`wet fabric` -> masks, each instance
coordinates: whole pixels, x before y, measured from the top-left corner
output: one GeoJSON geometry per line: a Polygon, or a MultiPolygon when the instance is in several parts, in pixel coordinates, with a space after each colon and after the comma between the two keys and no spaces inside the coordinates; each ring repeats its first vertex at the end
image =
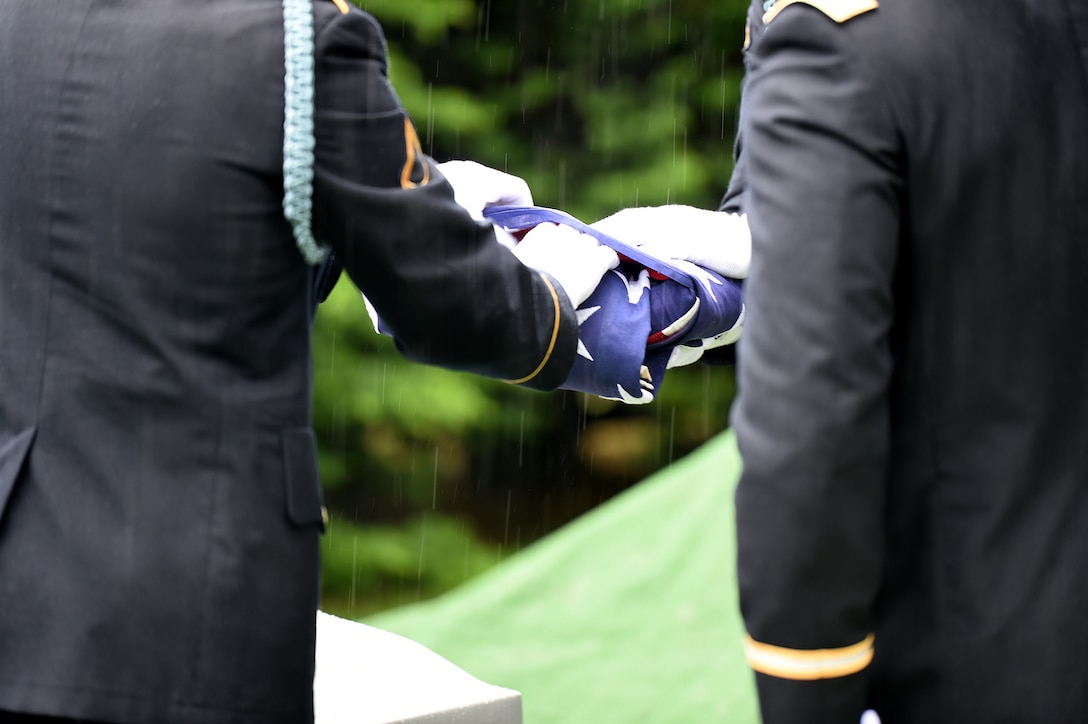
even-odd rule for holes
{"type": "Polygon", "coordinates": [[[584,392],[630,404],[651,403],[663,381],[674,348],[680,345],[700,345],[702,340],[730,331],[737,323],[743,310],[742,283],[686,262],[659,258],[603,233],[562,211],[541,207],[496,207],[485,208],[483,216],[516,235],[543,223],[560,223],[591,235],[620,255],[622,266],[605,274],[597,290],[577,309],[580,342],[574,366],[561,388],[584,392]]]}
{"type": "MultiPolygon", "coordinates": [[[[684,261],[659,258],[599,231],[564,212],[544,207],[493,206],[484,209],[483,216],[519,238],[541,223],[563,224],[591,235],[620,255],[620,267],[606,272],[596,290],[578,308],[579,337],[578,352],[568,376],[558,388],[586,393],[630,404],[652,403],[670,366],[677,366],[675,348],[688,347],[684,364],[698,360],[710,340],[734,329],[743,316],[742,283],[684,261]]],[[[319,301],[322,281],[337,273],[335,257],[315,271],[315,293],[319,301]]],[[[377,332],[392,337],[389,325],[374,310],[370,311],[377,332]]]]}

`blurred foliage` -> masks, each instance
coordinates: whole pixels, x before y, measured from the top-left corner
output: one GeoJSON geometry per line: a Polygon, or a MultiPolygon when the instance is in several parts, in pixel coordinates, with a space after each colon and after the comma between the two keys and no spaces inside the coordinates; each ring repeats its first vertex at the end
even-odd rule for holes
{"type": "MultiPolygon", "coordinates": [[[[333,520],[324,543],[324,608],[357,617],[379,608],[433,596],[468,578],[693,449],[726,426],[734,388],[732,369],[701,366],[671,370],[654,404],[633,408],[571,392],[535,393],[498,382],[405,362],[386,339],[375,334],[351,283],[344,278],[320,311],[314,331],[315,425],[320,441],[322,471],[333,520]]],[[[742,68],[741,51],[747,0],[572,0],[495,3],[485,0],[356,0],[383,24],[389,45],[391,80],[419,129],[425,150],[437,159],[470,158],[526,178],[539,205],[561,208],[589,222],[627,206],[678,203],[714,208],[728,183],[742,68]]]]}
{"type": "Polygon", "coordinates": [[[505,552],[501,544],[484,544],[474,535],[469,521],[435,513],[421,513],[399,525],[381,524],[359,525],[348,520],[343,511],[339,511],[323,541],[325,595],[322,608],[337,611],[346,616],[358,618],[380,610],[432,597],[465,581],[500,561],[505,552]]]}

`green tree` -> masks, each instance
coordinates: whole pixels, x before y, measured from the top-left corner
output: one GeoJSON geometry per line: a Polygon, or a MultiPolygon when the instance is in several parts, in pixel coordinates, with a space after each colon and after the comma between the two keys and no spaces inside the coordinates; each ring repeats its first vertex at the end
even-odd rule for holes
{"type": "MultiPolygon", "coordinates": [[[[326,608],[358,617],[378,607],[435,595],[538,538],[695,447],[725,427],[733,391],[733,373],[727,368],[694,367],[671,371],[657,402],[635,409],[574,393],[537,394],[491,380],[415,365],[399,357],[388,340],[375,335],[351,284],[345,278],[320,312],[315,329],[315,424],[321,444],[321,464],[334,521],[325,542],[326,608]]],[[[471,158],[526,178],[538,204],[560,208],[589,221],[628,206],[679,203],[714,208],[728,183],[741,75],[745,0],[619,0],[495,3],[485,0],[359,0],[384,26],[390,50],[392,82],[418,126],[425,150],[438,159],[471,158]]]]}

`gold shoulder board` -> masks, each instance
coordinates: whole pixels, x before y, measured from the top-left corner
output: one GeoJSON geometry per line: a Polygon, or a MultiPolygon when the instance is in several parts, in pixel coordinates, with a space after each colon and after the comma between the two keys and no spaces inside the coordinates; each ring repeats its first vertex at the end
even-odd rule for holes
{"type": "Polygon", "coordinates": [[[785,8],[796,3],[803,3],[818,10],[837,23],[842,23],[862,14],[878,8],[879,4],[878,0],[777,0],[765,13],[763,17],[764,25],[768,24],[785,8]]]}

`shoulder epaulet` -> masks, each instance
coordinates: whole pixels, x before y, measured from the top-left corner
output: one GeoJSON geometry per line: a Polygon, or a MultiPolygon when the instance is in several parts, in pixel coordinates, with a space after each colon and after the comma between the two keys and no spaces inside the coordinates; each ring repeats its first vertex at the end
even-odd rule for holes
{"type": "Polygon", "coordinates": [[[797,3],[802,3],[810,6],[818,10],[837,23],[842,23],[855,17],[878,8],[879,4],[878,0],[771,0],[765,4],[763,23],[768,25],[784,8],[797,3]]]}

